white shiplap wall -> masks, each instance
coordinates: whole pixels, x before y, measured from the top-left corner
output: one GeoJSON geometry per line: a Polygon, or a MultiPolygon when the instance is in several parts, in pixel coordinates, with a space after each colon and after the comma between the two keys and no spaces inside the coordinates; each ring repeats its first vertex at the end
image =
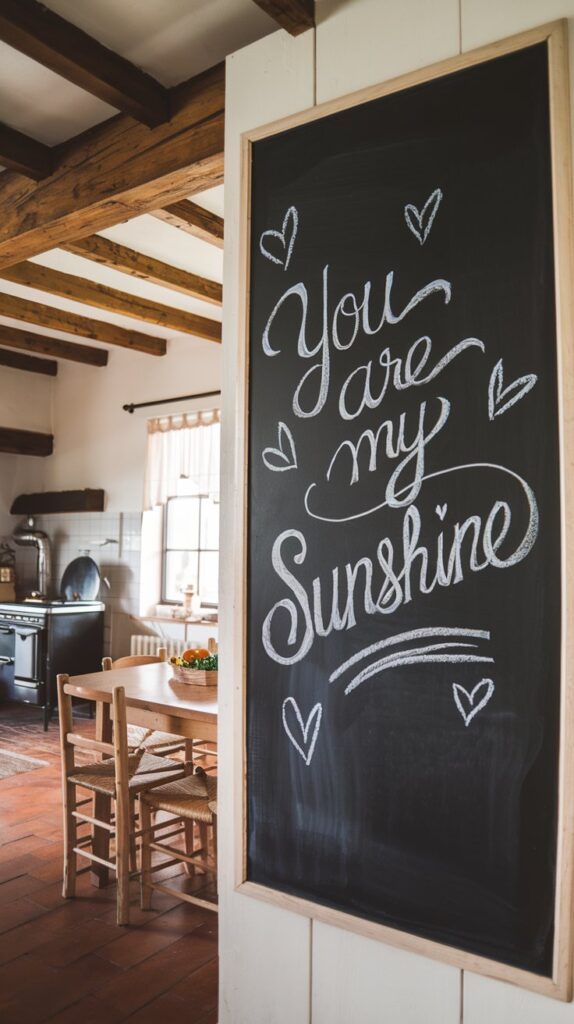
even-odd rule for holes
{"type": "Polygon", "coordinates": [[[241,727],[241,706],[238,697],[236,668],[241,664],[239,640],[233,621],[243,582],[240,572],[234,572],[235,533],[242,503],[242,479],[237,467],[235,412],[241,355],[236,341],[240,313],[239,276],[240,132],[308,107],[313,103],[313,32],[292,40],[285,32],[277,32],[228,59],[226,85],[224,311],[222,358],[222,418],[220,564],[225,567],[220,580],[220,604],[226,611],[220,618],[220,648],[225,651],[219,689],[220,720],[218,746],[220,752],[218,813],[225,824],[218,833],[218,854],[220,866],[220,945],[224,952],[220,965],[220,1024],[303,1024],[309,1020],[310,982],[310,923],[303,918],[246,898],[233,892],[234,875],[233,822],[241,812],[241,781],[234,776],[233,752],[241,727]]]}
{"type": "MultiPolygon", "coordinates": [[[[459,971],[332,927],[315,923],[233,892],[233,826],[241,810],[241,781],[233,777],[232,754],[241,732],[241,708],[239,696],[240,650],[233,619],[243,581],[226,571],[222,580],[220,649],[224,652],[220,697],[221,824],[220,828],[221,972],[220,1024],[516,1024],[574,1024],[574,1004],[561,1004],[500,983],[459,971]]],[[[295,39],[280,31],[228,59],[227,74],[225,218],[226,224],[223,368],[224,486],[222,533],[222,565],[232,565],[242,487],[237,468],[233,425],[240,354],[236,343],[239,303],[239,133],[311,105],[415,69],[554,18],[574,16],[574,0],[317,0],[318,29],[295,39]]]]}

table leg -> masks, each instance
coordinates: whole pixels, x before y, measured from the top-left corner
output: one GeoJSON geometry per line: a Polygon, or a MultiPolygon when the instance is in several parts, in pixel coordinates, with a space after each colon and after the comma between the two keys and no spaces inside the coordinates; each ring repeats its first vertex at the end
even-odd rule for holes
{"type": "MultiPolygon", "coordinates": [[[[112,742],[111,705],[102,701],[97,701],[96,708],[96,740],[104,742],[112,742]]],[[[93,853],[102,859],[109,860],[110,835],[107,829],[94,826],[93,853]]],[[[111,798],[100,794],[95,794],[94,801],[94,818],[109,823],[111,819],[111,798]]],[[[94,862],[91,874],[92,884],[101,889],[109,883],[109,868],[94,862]]]]}

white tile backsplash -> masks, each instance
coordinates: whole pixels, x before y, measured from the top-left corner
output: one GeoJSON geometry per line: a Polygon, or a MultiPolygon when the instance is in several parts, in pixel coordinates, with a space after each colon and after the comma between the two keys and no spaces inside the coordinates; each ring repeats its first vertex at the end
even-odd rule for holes
{"type": "MultiPolygon", "coordinates": [[[[88,553],[98,564],[102,578],[99,597],[106,605],[104,635],[105,653],[117,658],[129,652],[129,638],[137,629],[131,617],[139,614],[139,601],[141,529],[141,514],[131,512],[115,514],[108,513],[58,514],[34,517],[36,528],[42,530],[49,536],[52,547],[52,588],[55,596],[59,593],[60,581],[67,565],[82,554],[88,553]],[[104,578],[109,581],[109,588],[105,585],[104,578]]],[[[16,566],[19,597],[37,586],[37,556],[34,548],[16,547],[16,566]]],[[[14,516],[14,529],[19,520],[14,516]]]]}

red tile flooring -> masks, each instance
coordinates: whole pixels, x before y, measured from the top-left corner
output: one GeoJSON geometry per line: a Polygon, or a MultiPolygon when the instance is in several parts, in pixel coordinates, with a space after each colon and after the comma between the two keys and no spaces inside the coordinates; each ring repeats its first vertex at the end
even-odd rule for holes
{"type": "MultiPolygon", "coordinates": [[[[65,900],[61,897],[62,841],[58,733],[56,721],[44,734],[39,714],[24,706],[0,706],[0,747],[47,761],[50,766],[0,780],[0,1021],[4,1024],[115,1024],[128,1020],[134,1024],[217,1024],[217,915],[154,892],[154,911],[142,913],[137,906],[137,883],[133,882],[131,927],[121,928],[115,925],[115,885],[99,890],[91,885],[89,873],[79,877],[77,899],[65,900]]],[[[78,720],[78,731],[93,735],[93,722],[78,720]]]]}

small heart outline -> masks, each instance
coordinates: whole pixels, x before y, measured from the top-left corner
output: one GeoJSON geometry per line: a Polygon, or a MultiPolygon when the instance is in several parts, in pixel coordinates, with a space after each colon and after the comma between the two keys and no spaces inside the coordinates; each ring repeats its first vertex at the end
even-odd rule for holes
{"type": "Polygon", "coordinates": [[[490,377],[488,389],[488,414],[491,421],[503,414],[524,397],[535,385],[538,378],[536,374],[527,374],[510,382],[507,387],[503,389],[503,359],[501,358],[494,366],[490,377]],[[504,403],[504,398],[510,394],[513,395],[504,403]]]}
{"type": "Polygon", "coordinates": [[[429,234],[443,197],[442,189],[436,188],[427,199],[421,211],[411,203],[405,205],[404,210],[404,215],[407,225],[422,246],[425,242],[429,234]],[[426,225],[423,229],[423,222],[429,206],[431,208],[426,225]]]}
{"type": "Polygon", "coordinates": [[[265,257],[277,265],[282,266],[285,272],[288,268],[298,230],[298,213],[296,207],[290,206],[286,211],[280,231],[275,229],[268,229],[261,234],[259,245],[260,251],[265,257]],[[286,252],[285,258],[281,259],[276,256],[265,246],[264,241],[267,238],[278,238],[286,252]],[[286,243],[286,229],[290,218],[292,222],[291,234],[288,245],[286,243]]]}
{"type": "Polygon", "coordinates": [[[463,719],[467,728],[477,713],[490,701],[495,689],[495,685],[492,679],[484,678],[477,683],[470,693],[462,684],[452,683],[452,690],[455,704],[463,719]],[[462,704],[460,694],[464,694],[467,699],[472,710],[467,714],[462,704]],[[486,684],[487,689],[485,694],[478,704],[474,704],[475,698],[477,694],[486,684]]]}
{"type": "Polygon", "coordinates": [[[298,468],[296,450],[294,440],[291,432],[288,426],[283,422],[279,420],[278,427],[278,447],[276,448],[270,446],[264,449],[262,453],[262,458],[264,463],[267,468],[275,472],[281,472],[298,468]],[[288,445],[289,453],[284,449],[284,441],[288,445]],[[273,460],[278,460],[284,463],[284,465],[278,465],[273,460]]]}
{"type": "Polygon", "coordinates": [[[290,741],[302,758],[308,768],[310,764],[314,753],[322,718],[322,704],[318,701],[311,710],[305,724],[302,717],[301,712],[295,698],[287,696],[282,705],[282,724],[290,741]],[[308,735],[314,718],[315,724],[312,737],[306,753],[293,734],[287,720],[287,706],[292,707],[302,734],[304,745],[307,745],[308,735]]]}
{"type": "Polygon", "coordinates": [[[448,509],[447,503],[444,503],[442,506],[437,504],[436,509],[435,507],[435,512],[440,519],[444,521],[445,516],[448,509]]]}

